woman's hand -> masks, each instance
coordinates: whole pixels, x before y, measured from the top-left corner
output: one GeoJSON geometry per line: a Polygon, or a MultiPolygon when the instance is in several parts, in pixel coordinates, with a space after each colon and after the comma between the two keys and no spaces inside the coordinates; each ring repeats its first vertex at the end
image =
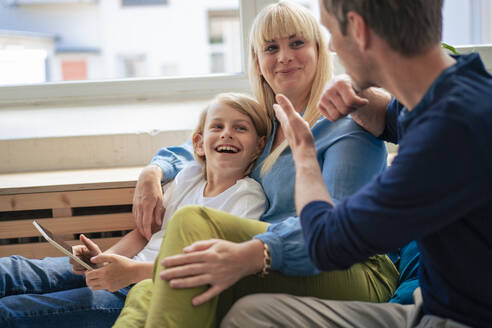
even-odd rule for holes
{"type": "Polygon", "coordinates": [[[137,262],[124,256],[113,254],[104,254],[104,253],[91,259],[91,262],[95,263],[100,266],[98,269],[85,272],[87,286],[94,290],[106,290],[113,292],[118,290],[138,281],[138,275],[135,270],[137,262]]]}
{"type": "Polygon", "coordinates": [[[162,219],[164,211],[163,204],[163,194],[161,185],[162,173],[161,169],[155,165],[150,165],[144,168],[139,176],[135,190],[133,201],[133,206],[132,210],[138,231],[148,240],[151,238],[151,234],[159,230],[162,224],[162,219]]]}
{"type": "MultiPolygon", "coordinates": [[[[83,245],[76,245],[72,247],[72,251],[74,255],[80,258],[84,261],[86,261],[102,253],[98,245],[81,233],[80,238],[81,242],[82,240],[83,245]]],[[[72,264],[72,271],[74,274],[83,275],[87,272],[87,269],[72,259],[70,258],[69,262],[72,264]]]]}
{"type": "Polygon", "coordinates": [[[210,288],[203,293],[193,298],[192,303],[195,307],[211,299],[234,284],[243,277],[261,271],[263,267],[264,255],[264,249],[263,242],[257,239],[241,243],[236,243],[223,240],[212,239],[197,242],[185,248],[183,254],[167,257],[161,263],[165,268],[159,275],[162,280],[167,280],[172,288],[186,288],[210,285],[210,288]]]}

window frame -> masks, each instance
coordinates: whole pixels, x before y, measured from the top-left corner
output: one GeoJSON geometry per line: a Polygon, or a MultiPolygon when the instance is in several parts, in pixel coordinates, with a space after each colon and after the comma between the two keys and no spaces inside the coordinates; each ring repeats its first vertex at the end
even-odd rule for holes
{"type": "MultiPolygon", "coordinates": [[[[278,2],[274,0],[239,0],[240,7],[239,9],[241,26],[242,50],[242,73],[230,74],[214,74],[203,76],[148,78],[123,79],[98,81],[80,81],[50,82],[39,84],[18,85],[10,86],[0,86],[0,107],[23,106],[60,106],[77,103],[97,104],[112,102],[136,102],[165,100],[170,101],[205,98],[209,98],[220,92],[226,91],[248,92],[250,88],[247,73],[249,31],[253,21],[259,11],[268,4],[278,2]]],[[[492,45],[457,46],[459,52],[479,51],[488,70],[492,68],[492,45]]]]}
{"type": "Polygon", "coordinates": [[[5,86],[0,86],[0,106],[51,105],[60,105],[77,102],[81,103],[98,103],[112,101],[122,101],[137,102],[164,99],[174,100],[191,99],[202,97],[209,97],[225,90],[232,91],[246,91],[250,89],[247,74],[248,46],[249,31],[253,21],[258,12],[268,4],[278,2],[274,0],[239,0],[239,8],[241,28],[242,60],[242,73],[230,74],[213,74],[204,76],[121,79],[115,80],[49,82],[36,84],[5,86]]]}

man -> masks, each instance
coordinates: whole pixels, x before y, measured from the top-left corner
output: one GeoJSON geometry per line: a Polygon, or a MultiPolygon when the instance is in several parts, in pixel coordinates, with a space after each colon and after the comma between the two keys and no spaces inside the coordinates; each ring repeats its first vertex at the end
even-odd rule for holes
{"type": "Polygon", "coordinates": [[[345,268],[374,254],[387,252],[416,239],[421,252],[420,287],[414,293],[415,304],[409,305],[331,301],[285,295],[264,295],[249,296],[237,302],[223,322],[223,327],[328,327],[490,327],[492,319],[492,194],[489,189],[492,184],[492,78],[485,70],[478,54],[450,57],[440,47],[442,19],[442,0],[321,0],[322,22],[331,32],[331,49],[337,53],[353,83],[349,85],[346,78],[335,80],[320,101],[320,111],[332,121],[351,113],[354,120],[376,136],[399,145],[399,153],[389,168],[354,195],[335,207],[328,192],[322,184],[310,129],[296,114],[287,98],[277,94],[276,114],[291,147],[296,164],[296,204],[311,260],[323,271],[345,268]],[[379,91],[367,87],[383,87],[395,97],[390,101],[379,91]]]}

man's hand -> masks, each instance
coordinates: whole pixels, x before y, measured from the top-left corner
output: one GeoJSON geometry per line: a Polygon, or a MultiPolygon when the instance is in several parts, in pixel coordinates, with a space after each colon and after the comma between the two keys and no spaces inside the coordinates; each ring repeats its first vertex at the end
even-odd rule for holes
{"type": "Polygon", "coordinates": [[[167,280],[172,288],[187,288],[207,285],[211,286],[205,292],[193,298],[192,303],[195,307],[211,299],[234,284],[243,277],[261,271],[263,266],[264,248],[262,241],[254,240],[242,243],[236,243],[223,240],[213,239],[197,242],[185,248],[183,254],[168,257],[163,260],[162,264],[165,268],[159,275],[162,280],[167,280]]]}
{"type": "Polygon", "coordinates": [[[343,74],[335,77],[329,81],[323,94],[318,104],[318,108],[323,115],[330,121],[335,121],[350,114],[354,121],[377,138],[383,133],[385,125],[385,118],[386,108],[391,99],[391,95],[384,90],[379,88],[372,87],[361,91],[357,91],[348,75],[343,74]]]}
{"type": "Polygon", "coordinates": [[[305,158],[308,157],[308,160],[316,159],[316,151],[314,145],[314,139],[310,129],[309,125],[295,110],[288,98],[281,94],[277,94],[276,99],[278,103],[273,105],[276,116],[280,123],[281,128],[285,137],[288,142],[292,152],[296,165],[305,158]]]}
{"type": "MultiPolygon", "coordinates": [[[[80,238],[81,242],[82,240],[83,245],[77,245],[72,247],[72,251],[74,255],[80,258],[85,261],[89,259],[102,253],[98,245],[81,233],[80,238]]],[[[72,271],[74,274],[83,275],[87,272],[87,269],[72,259],[70,258],[70,262],[72,265],[72,271]]]]}
{"type": "Polygon", "coordinates": [[[143,169],[139,177],[135,190],[133,201],[133,206],[132,210],[138,231],[148,240],[150,239],[153,233],[159,230],[162,224],[162,219],[164,211],[163,204],[163,194],[161,184],[162,172],[160,168],[154,165],[150,165],[143,169]]]}
{"type": "Polygon", "coordinates": [[[138,281],[138,275],[133,269],[135,266],[136,261],[121,255],[103,253],[91,259],[91,262],[95,263],[100,266],[99,268],[85,273],[87,286],[94,290],[106,290],[113,292],[118,290],[138,281]]]}
{"type": "Polygon", "coordinates": [[[295,201],[297,214],[300,214],[305,205],[316,200],[321,200],[333,204],[331,197],[326,189],[320,167],[317,158],[317,152],[314,145],[314,139],[308,124],[295,110],[289,99],[278,93],[276,99],[279,104],[274,104],[274,108],[276,116],[280,123],[281,128],[291,148],[296,168],[295,191],[295,201]]]}
{"type": "Polygon", "coordinates": [[[359,96],[359,92],[355,90],[349,75],[342,74],[335,77],[329,81],[323,94],[318,104],[318,108],[323,115],[330,121],[335,121],[347,115],[368,104],[368,100],[359,96]]]}

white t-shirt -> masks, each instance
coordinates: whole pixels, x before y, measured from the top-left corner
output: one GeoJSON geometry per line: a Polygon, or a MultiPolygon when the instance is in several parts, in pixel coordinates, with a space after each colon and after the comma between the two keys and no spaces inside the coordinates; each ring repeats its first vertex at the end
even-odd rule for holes
{"type": "Polygon", "coordinates": [[[204,206],[224,211],[240,217],[254,219],[258,220],[264,212],[266,208],[266,198],[260,184],[254,180],[248,177],[239,180],[232,186],[217,196],[211,197],[204,197],[203,194],[206,182],[202,175],[202,168],[200,164],[193,162],[184,167],[177,175],[173,181],[166,184],[163,188],[164,192],[163,205],[166,209],[161,230],[153,234],[151,238],[143,250],[133,258],[138,261],[154,261],[158,254],[161,245],[165,230],[170,219],[177,209],[186,205],[197,205],[204,206]]]}

